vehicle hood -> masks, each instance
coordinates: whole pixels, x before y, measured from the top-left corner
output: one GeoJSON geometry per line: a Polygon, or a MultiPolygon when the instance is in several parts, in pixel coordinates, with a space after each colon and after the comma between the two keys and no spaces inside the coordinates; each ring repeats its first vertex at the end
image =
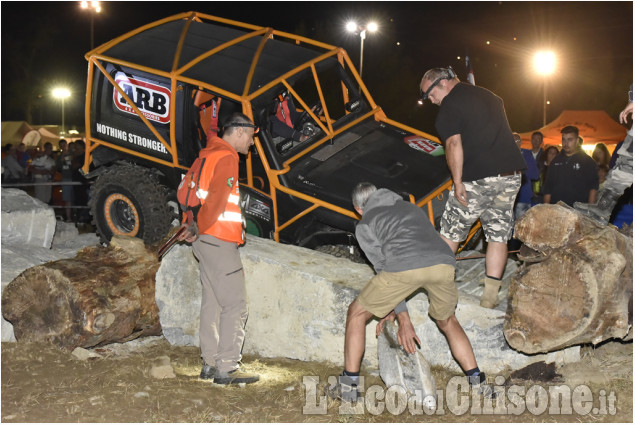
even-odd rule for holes
{"type": "Polygon", "coordinates": [[[398,194],[412,194],[417,202],[433,192],[450,179],[450,173],[447,167],[444,154],[439,154],[440,144],[437,152],[429,153],[415,147],[407,141],[417,137],[398,128],[371,120],[354,127],[292,164],[292,170],[289,174],[291,184],[296,190],[351,210],[351,192],[358,182],[371,182],[378,188],[387,188],[398,194]]]}

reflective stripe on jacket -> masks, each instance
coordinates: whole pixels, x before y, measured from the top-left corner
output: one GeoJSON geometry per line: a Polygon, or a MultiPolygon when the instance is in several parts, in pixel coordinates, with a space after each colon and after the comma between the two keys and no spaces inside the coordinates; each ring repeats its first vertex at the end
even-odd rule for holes
{"type": "Polygon", "coordinates": [[[197,191],[197,195],[201,201],[202,206],[197,218],[197,223],[200,234],[206,234],[214,236],[222,240],[239,244],[244,243],[244,221],[239,204],[240,198],[238,180],[238,154],[229,144],[220,138],[214,137],[208,142],[208,146],[204,149],[206,161],[199,185],[202,188],[197,191]],[[226,156],[232,156],[236,164],[236,175],[231,177],[231,190],[226,200],[208,199],[209,188],[213,178],[215,168],[218,162],[226,156]],[[205,214],[205,206],[206,202],[225,202],[224,211],[217,217],[209,217],[209,214],[205,214]],[[208,190],[201,189],[206,187],[208,190]]]}

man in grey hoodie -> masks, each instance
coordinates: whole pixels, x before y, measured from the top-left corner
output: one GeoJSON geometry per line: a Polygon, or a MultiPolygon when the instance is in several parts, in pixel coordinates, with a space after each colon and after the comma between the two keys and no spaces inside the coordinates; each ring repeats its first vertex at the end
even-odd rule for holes
{"type": "MultiPolygon", "coordinates": [[[[362,217],[357,226],[355,234],[358,242],[377,273],[362,290],[359,296],[348,308],[345,338],[345,369],[339,379],[339,397],[349,401],[355,401],[359,394],[357,389],[361,361],[365,348],[365,324],[374,316],[399,321],[398,339],[401,346],[410,354],[416,353],[415,341],[421,345],[410,320],[404,299],[420,288],[426,289],[429,299],[429,313],[447,339],[453,355],[468,377],[471,385],[482,387],[481,392],[485,393],[485,375],[478,368],[471,344],[454,314],[458,298],[458,292],[454,280],[456,260],[452,251],[435,230],[424,212],[414,204],[405,201],[397,194],[387,189],[378,189],[370,183],[359,183],[352,192],[353,206],[362,217]]],[[[382,320],[376,329],[381,332],[382,320]]]]}

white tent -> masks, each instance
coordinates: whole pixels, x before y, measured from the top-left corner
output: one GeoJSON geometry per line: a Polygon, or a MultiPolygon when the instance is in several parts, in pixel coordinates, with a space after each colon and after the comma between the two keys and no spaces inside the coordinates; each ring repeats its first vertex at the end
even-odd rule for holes
{"type": "Polygon", "coordinates": [[[23,121],[7,121],[1,123],[1,145],[4,146],[8,144],[12,144],[17,146],[23,139],[25,135],[29,132],[35,130],[27,122],[23,121]]]}
{"type": "MultiPolygon", "coordinates": [[[[56,125],[48,125],[42,126],[29,124],[25,121],[7,121],[2,123],[1,141],[3,146],[10,143],[16,145],[22,142],[26,144],[28,148],[42,147],[44,143],[48,142],[52,143],[54,149],[58,149],[60,137],[60,126],[56,125]],[[38,132],[37,136],[32,132],[38,132]]],[[[67,137],[68,142],[82,138],[78,135],[77,137],[67,137]]]]}

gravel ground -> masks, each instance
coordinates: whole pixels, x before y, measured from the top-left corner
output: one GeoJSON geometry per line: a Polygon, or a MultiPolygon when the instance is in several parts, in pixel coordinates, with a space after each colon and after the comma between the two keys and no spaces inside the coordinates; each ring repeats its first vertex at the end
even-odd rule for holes
{"type": "MultiPolygon", "coordinates": [[[[490,377],[507,396],[498,398],[505,402],[505,408],[492,415],[474,399],[458,407],[452,404],[452,395],[447,391],[441,408],[429,415],[415,404],[402,405],[395,391],[387,390],[375,371],[365,371],[366,403],[358,406],[357,414],[339,401],[321,398],[328,378],[339,374],[341,366],[284,359],[262,359],[251,357],[243,359],[246,368],[261,374],[261,382],[247,386],[219,386],[197,378],[201,367],[198,347],[172,347],[161,337],[150,337],[124,344],[113,344],[99,348],[69,353],[52,346],[36,344],[2,343],[2,422],[459,422],[633,422],[633,374],[632,343],[610,342],[595,348],[584,348],[581,361],[561,368],[544,383],[539,376],[510,380],[508,376],[490,377]],[[572,391],[571,402],[562,404],[574,407],[570,413],[550,403],[543,406],[539,397],[532,397],[564,386],[572,391]],[[520,402],[517,396],[519,387],[524,389],[520,402]]],[[[438,389],[446,389],[454,378],[451,372],[438,368],[433,370],[438,389]]]]}

